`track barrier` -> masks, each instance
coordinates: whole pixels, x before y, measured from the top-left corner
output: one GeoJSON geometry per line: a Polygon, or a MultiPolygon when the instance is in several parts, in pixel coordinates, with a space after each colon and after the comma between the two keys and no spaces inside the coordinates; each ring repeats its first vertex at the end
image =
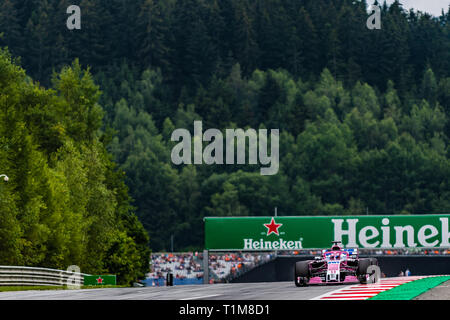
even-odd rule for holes
{"type": "Polygon", "coordinates": [[[84,282],[84,277],[86,274],[54,269],[33,267],[17,266],[0,266],[0,286],[58,286],[71,285],[75,282],[83,286],[84,282]]]}

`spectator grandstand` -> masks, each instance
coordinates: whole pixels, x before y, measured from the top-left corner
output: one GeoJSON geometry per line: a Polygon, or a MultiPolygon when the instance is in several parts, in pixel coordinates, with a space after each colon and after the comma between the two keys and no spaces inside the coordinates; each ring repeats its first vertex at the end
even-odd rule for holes
{"type": "Polygon", "coordinates": [[[189,278],[200,279],[203,277],[202,260],[197,253],[188,252],[186,253],[156,253],[151,255],[151,272],[147,274],[147,278],[156,279],[165,279],[168,272],[172,273],[175,279],[185,279],[189,278]]]}
{"type": "MultiPolygon", "coordinates": [[[[317,256],[322,254],[322,250],[308,250],[266,252],[210,252],[209,257],[210,279],[210,283],[216,283],[227,282],[260,265],[268,262],[278,256],[300,256],[304,255],[313,256],[317,256]]],[[[166,277],[169,272],[173,274],[175,285],[184,284],[199,284],[203,283],[203,254],[200,252],[186,252],[182,253],[155,253],[151,255],[151,271],[147,275],[147,279],[142,282],[149,286],[154,285],[164,286],[166,277]]],[[[450,255],[450,249],[444,248],[422,249],[424,248],[380,249],[377,248],[373,249],[360,249],[360,255],[446,255],[450,255]]]]}
{"type": "MultiPolygon", "coordinates": [[[[202,253],[194,252],[187,252],[183,253],[155,253],[151,255],[151,272],[147,274],[147,279],[143,282],[147,285],[164,285],[164,281],[169,272],[173,274],[174,280],[174,284],[187,284],[202,283],[203,279],[203,257],[202,253]]],[[[232,253],[211,253],[209,256],[209,261],[211,282],[226,282],[239,275],[261,264],[271,260],[274,256],[273,253],[249,253],[236,252],[232,253]]]]}
{"type": "Polygon", "coordinates": [[[216,282],[226,282],[252,269],[273,259],[275,255],[272,253],[263,253],[235,252],[233,253],[228,253],[210,254],[209,258],[210,262],[210,270],[216,282]]]}

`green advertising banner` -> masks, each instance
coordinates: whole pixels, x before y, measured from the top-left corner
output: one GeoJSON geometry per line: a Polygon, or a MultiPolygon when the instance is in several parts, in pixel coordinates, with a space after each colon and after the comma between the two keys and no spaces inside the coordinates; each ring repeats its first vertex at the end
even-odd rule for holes
{"type": "Polygon", "coordinates": [[[98,286],[105,285],[116,285],[116,275],[90,275],[88,276],[84,276],[84,285],[92,285],[90,286],[96,285],[100,285],[98,286]]]}
{"type": "Polygon", "coordinates": [[[204,218],[205,226],[205,250],[259,250],[263,251],[282,250],[313,249],[325,248],[329,247],[332,241],[341,241],[346,248],[412,248],[416,247],[429,248],[450,248],[450,242],[449,221],[450,215],[398,215],[394,216],[287,216],[277,217],[230,217],[224,218],[208,217],[204,218]]]}

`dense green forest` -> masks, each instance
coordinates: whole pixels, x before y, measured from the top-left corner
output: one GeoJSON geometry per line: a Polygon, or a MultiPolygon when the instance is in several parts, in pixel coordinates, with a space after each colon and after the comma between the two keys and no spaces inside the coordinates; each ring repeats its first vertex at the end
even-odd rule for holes
{"type": "Polygon", "coordinates": [[[108,154],[102,139],[95,133],[100,129],[103,111],[97,103],[100,92],[89,73],[82,70],[77,60],[71,67],[64,68],[52,77],[52,89],[46,89],[31,80],[6,51],[0,49],[0,167],[11,179],[7,182],[2,181],[0,188],[0,263],[10,265],[43,266],[66,269],[70,265],[77,264],[83,272],[92,273],[110,272],[118,275],[120,283],[129,283],[143,276],[148,269],[148,235],[133,212],[121,172],[108,154]]]}
{"type": "MultiPolygon", "coordinates": [[[[64,228],[91,235],[116,240],[111,250],[142,253],[143,248],[130,249],[146,242],[131,212],[135,212],[150,236],[150,246],[154,251],[170,249],[170,236],[174,235],[176,251],[203,248],[203,216],[271,215],[276,206],[280,215],[405,214],[450,212],[450,9],[439,17],[403,9],[399,3],[381,5],[381,30],[370,30],[365,26],[368,15],[366,1],[344,0],[91,0],[0,0],[0,46],[6,46],[32,79],[38,80],[43,89],[23,75],[8,82],[19,90],[31,90],[32,98],[22,94],[13,95],[34,107],[29,110],[22,104],[0,101],[1,112],[16,105],[17,126],[28,132],[22,137],[37,156],[36,164],[15,165],[14,153],[22,162],[17,144],[9,146],[14,154],[6,157],[8,143],[0,142],[0,170],[11,168],[18,179],[31,179],[40,186],[29,186],[29,182],[7,187],[7,197],[1,190],[0,199],[14,202],[8,215],[26,225],[40,224],[25,217],[27,210],[37,210],[49,222],[41,222],[48,232],[24,229],[17,233],[7,225],[0,226],[0,237],[16,243],[7,250],[16,250],[18,256],[28,257],[23,242],[41,252],[59,250],[47,245],[72,238],[52,240],[53,213],[63,218],[66,209],[70,218],[92,226],[106,215],[132,225],[111,224],[112,231],[86,229],[75,222],[67,222],[64,228]],[[202,120],[205,128],[280,128],[280,170],[276,176],[260,176],[259,166],[226,165],[176,166],[170,162],[171,134],[175,128],[193,129],[193,120],[202,120]],[[81,6],[81,30],[68,30],[66,9],[71,3],[81,6]],[[66,171],[83,171],[86,176],[83,181],[66,171]],[[83,214],[75,217],[73,206],[82,206],[83,214]],[[32,179],[29,166],[40,169],[32,179]],[[93,76],[83,80],[88,65],[93,76]],[[45,232],[46,239],[35,242],[40,232],[45,232]],[[51,200],[52,194],[67,201],[51,200]],[[33,94],[46,96],[43,102],[33,94]],[[51,203],[66,208],[53,209],[51,203]],[[33,188],[29,193],[22,188],[33,188]]],[[[16,131],[2,127],[7,116],[3,114],[0,138],[7,139],[16,131]]],[[[83,243],[77,253],[80,257],[87,243],[104,244],[94,239],[83,243]]],[[[111,249],[97,248],[104,255],[111,249]]]]}

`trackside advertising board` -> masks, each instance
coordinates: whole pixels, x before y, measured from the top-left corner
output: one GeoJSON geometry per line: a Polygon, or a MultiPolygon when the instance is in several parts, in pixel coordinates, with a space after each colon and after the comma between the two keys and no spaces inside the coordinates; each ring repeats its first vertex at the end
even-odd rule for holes
{"type": "Polygon", "coordinates": [[[230,217],[224,218],[208,217],[204,218],[205,226],[205,250],[253,250],[260,251],[309,249],[328,248],[332,241],[342,241],[345,248],[413,248],[417,247],[428,248],[450,248],[450,238],[449,225],[450,215],[399,215],[395,216],[293,216],[271,217],[230,217]]]}
{"type": "Polygon", "coordinates": [[[84,285],[100,286],[109,285],[116,285],[116,275],[87,275],[85,276],[84,277],[84,285]]]}

